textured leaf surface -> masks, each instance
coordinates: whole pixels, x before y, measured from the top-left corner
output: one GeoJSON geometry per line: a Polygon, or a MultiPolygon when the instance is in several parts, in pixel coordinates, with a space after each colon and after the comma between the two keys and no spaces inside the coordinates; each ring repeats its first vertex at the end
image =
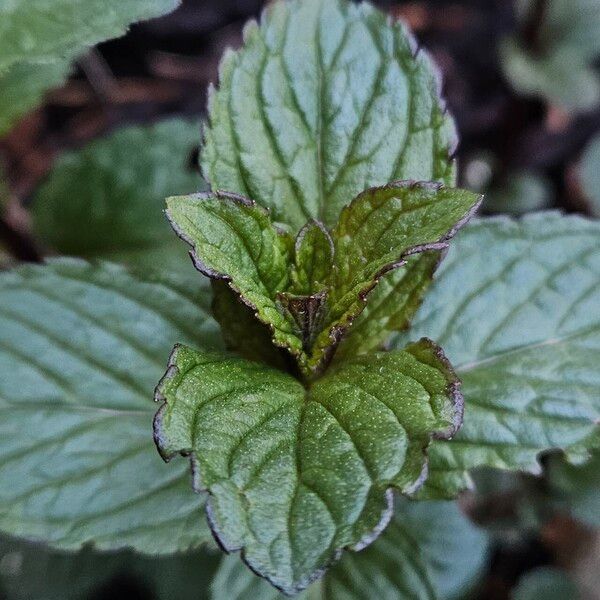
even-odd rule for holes
{"type": "MultiPolygon", "coordinates": [[[[370,547],[359,553],[348,553],[326,573],[321,581],[315,583],[300,597],[304,600],[362,600],[366,598],[377,598],[383,600],[399,600],[412,598],[448,600],[462,597],[475,580],[486,561],[488,542],[486,535],[471,524],[461,513],[456,504],[449,502],[413,502],[399,500],[395,514],[388,528],[370,547]]],[[[224,557],[212,585],[212,600],[277,600],[283,598],[274,588],[247,569],[237,556],[224,557]]]]}
{"type": "Polygon", "coordinates": [[[106,2],[105,0],[87,0],[83,2],[76,0],[11,0],[0,5],[0,73],[14,64],[24,60],[36,63],[46,63],[58,57],[79,52],[101,41],[119,36],[125,33],[129,25],[134,22],[158,16],[172,10],[179,4],[178,0],[123,0],[106,2]]]}
{"type": "MultiPolygon", "coordinates": [[[[481,199],[477,194],[463,190],[444,187],[438,184],[399,182],[364,191],[347,207],[342,211],[339,221],[332,233],[335,247],[334,268],[331,279],[325,330],[316,340],[314,353],[325,353],[340,334],[363,309],[367,295],[386,272],[405,264],[409,256],[429,250],[439,250],[446,247],[448,241],[471,216],[478,206],[481,199]]],[[[398,300],[398,293],[393,293],[394,300],[398,300]]],[[[312,360],[320,360],[318,354],[312,360]]]]}
{"type": "Polygon", "coordinates": [[[433,275],[440,261],[440,252],[429,251],[420,255],[407,258],[407,264],[402,268],[394,270],[381,278],[369,297],[363,311],[349,331],[348,337],[344,339],[335,358],[342,358],[371,351],[382,347],[394,332],[402,331],[408,328],[411,320],[418,309],[426,292],[433,281],[433,275]]]}
{"type": "Polygon", "coordinates": [[[43,540],[57,547],[74,549],[91,540],[101,550],[131,546],[146,552],[170,552],[194,546],[208,538],[201,513],[202,499],[189,491],[189,477],[183,464],[167,469],[156,454],[150,432],[153,413],[152,391],[160,375],[174,338],[208,348],[219,348],[218,327],[207,313],[203,292],[142,280],[113,265],[91,266],[83,261],[60,260],[44,266],[24,267],[0,275],[0,482],[0,529],[14,535],[43,540]]]}
{"type": "MultiPolygon", "coordinates": [[[[450,443],[434,443],[430,453],[430,475],[426,488],[431,495],[449,495],[469,484],[469,470],[479,466],[540,471],[536,458],[539,452],[551,448],[564,448],[573,453],[578,452],[595,429],[600,414],[600,223],[553,213],[541,213],[516,221],[505,219],[483,219],[465,229],[452,246],[434,286],[417,315],[409,336],[427,335],[443,346],[462,381],[466,405],[464,426],[450,443]]],[[[407,336],[400,336],[396,341],[400,348],[407,336]]]]}
{"type": "Polygon", "coordinates": [[[122,551],[111,553],[102,553],[86,548],[77,553],[57,552],[40,545],[6,538],[0,540],[0,587],[4,600],[82,600],[103,596],[109,593],[118,594],[117,590],[136,596],[132,588],[148,593],[156,600],[203,600],[209,597],[209,583],[218,565],[218,555],[200,549],[190,553],[158,557],[142,556],[131,551],[122,551]]]}
{"type": "Polygon", "coordinates": [[[217,192],[190,196],[172,197],[167,199],[167,216],[178,235],[192,247],[194,264],[204,274],[215,279],[224,279],[249,307],[253,309],[260,320],[271,327],[275,343],[283,347],[288,347],[292,353],[299,354],[302,349],[301,341],[296,334],[295,325],[290,315],[279,309],[276,295],[288,287],[293,243],[293,239],[290,235],[277,231],[271,223],[268,212],[262,207],[247,199],[226,193],[217,192]]]}
{"type": "Polygon", "coordinates": [[[101,257],[151,268],[175,268],[180,270],[190,263],[183,248],[174,237],[163,214],[164,198],[170,194],[195,192],[203,185],[200,176],[188,167],[189,156],[197,141],[197,126],[185,120],[168,120],[152,126],[142,127],[127,127],[103,139],[94,141],[79,151],[66,153],[61,156],[48,178],[36,192],[32,209],[34,230],[43,243],[60,253],[88,257],[101,257]]]}
{"type": "Polygon", "coordinates": [[[226,54],[220,69],[220,90],[211,92],[209,104],[210,123],[205,132],[206,144],[202,155],[203,173],[213,188],[240,193],[271,209],[275,221],[285,222],[297,232],[311,217],[333,227],[343,206],[366,188],[402,179],[437,180],[453,185],[454,165],[449,159],[457,143],[453,122],[447,115],[440,96],[437,70],[401,24],[391,24],[386,15],[365,4],[357,5],[341,0],[296,0],[275,3],[264,12],[260,27],[253,23],[246,27],[244,49],[226,54]]]}
{"type": "Polygon", "coordinates": [[[167,459],[179,452],[192,457],[195,488],[211,492],[207,510],[212,527],[225,550],[242,550],[247,564],[289,594],[305,587],[346,547],[359,549],[372,542],[391,518],[391,486],[410,493],[422,483],[426,464],[424,452],[432,436],[447,437],[453,434],[460,423],[462,409],[458,383],[439,348],[425,339],[401,351],[373,355],[345,363],[314,383],[308,392],[290,375],[244,360],[211,353],[200,353],[183,346],[175,347],[167,373],[158,388],[157,399],[166,400],[155,418],[155,438],[162,455],[167,459]]]}
{"type": "Polygon", "coordinates": [[[277,230],[271,222],[267,210],[248,199],[222,192],[169,198],[167,214],[175,230],[193,249],[194,262],[199,270],[210,277],[229,281],[230,285],[253,310],[261,321],[271,327],[275,344],[287,348],[296,356],[304,373],[320,372],[354,318],[363,310],[367,296],[383,274],[406,263],[409,256],[425,251],[445,248],[449,240],[477,207],[480,199],[477,194],[432,183],[397,182],[386,186],[365,191],[343,210],[339,222],[330,235],[323,227],[311,222],[297,235],[295,246],[291,235],[277,230]]]}

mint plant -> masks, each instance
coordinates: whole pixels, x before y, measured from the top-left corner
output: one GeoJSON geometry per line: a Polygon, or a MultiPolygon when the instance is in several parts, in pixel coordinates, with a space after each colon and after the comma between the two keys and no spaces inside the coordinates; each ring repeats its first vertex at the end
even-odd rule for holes
{"type": "MultiPolygon", "coordinates": [[[[473,472],[481,467],[538,473],[540,452],[560,448],[569,463],[586,463],[597,444],[600,413],[600,228],[597,222],[549,211],[522,218],[473,218],[481,196],[455,187],[456,131],[442,101],[437,70],[406,29],[368,5],[338,0],[278,0],[245,29],[243,48],[225,53],[218,87],[211,90],[200,160],[208,187],[176,172],[178,150],[190,147],[189,127],[181,123],[129,130],[64,159],[34,200],[34,224],[40,238],[55,249],[92,258],[123,260],[131,267],[64,257],[0,274],[0,523],[3,533],[50,544],[48,561],[61,560],[51,553],[92,544],[99,550],[133,549],[147,555],[190,551],[180,579],[202,586],[187,575],[190,555],[201,569],[213,563],[198,549],[216,539],[231,556],[223,559],[210,587],[213,600],[300,594],[327,599],[381,597],[453,598],[463,596],[485,562],[489,536],[468,522],[452,499],[473,484],[473,472]],[[151,216],[151,204],[167,194],[166,215],[201,274],[181,271],[172,244],[151,216]],[[150,248],[165,259],[169,272],[152,272],[150,248]],[[191,487],[187,460],[163,464],[180,453],[193,465],[191,487]]],[[[77,580],[57,577],[55,588],[68,590],[77,580]]]]}

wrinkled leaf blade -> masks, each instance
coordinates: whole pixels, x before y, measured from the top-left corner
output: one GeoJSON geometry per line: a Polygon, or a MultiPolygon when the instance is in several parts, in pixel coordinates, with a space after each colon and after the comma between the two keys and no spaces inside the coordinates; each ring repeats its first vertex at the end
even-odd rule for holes
{"type": "Polygon", "coordinates": [[[421,485],[426,474],[426,451],[432,436],[446,438],[456,431],[462,416],[462,402],[456,378],[439,348],[426,339],[397,352],[372,355],[347,362],[314,383],[308,392],[292,376],[243,359],[210,353],[200,353],[182,345],[175,348],[168,369],[157,390],[157,399],[165,401],[155,418],[155,439],[162,456],[168,460],[177,453],[191,456],[195,487],[210,492],[207,510],[212,529],[226,551],[239,551],[253,570],[287,593],[297,593],[313,581],[346,548],[360,549],[372,543],[391,518],[391,486],[409,494],[421,485]]]}
{"type": "Polygon", "coordinates": [[[402,23],[391,23],[386,15],[367,4],[356,5],[340,0],[297,0],[273,3],[263,14],[260,26],[254,23],[245,28],[243,49],[226,54],[220,66],[219,90],[210,92],[209,118],[202,155],[203,173],[213,188],[238,192],[271,209],[275,221],[285,222],[297,232],[310,217],[321,221],[328,227],[335,225],[342,207],[366,188],[401,179],[436,180],[454,184],[454,165],[450,158],[456,146],[456,132],[439,93],[439,74],[425,52],[420,50],[402,23]]]}

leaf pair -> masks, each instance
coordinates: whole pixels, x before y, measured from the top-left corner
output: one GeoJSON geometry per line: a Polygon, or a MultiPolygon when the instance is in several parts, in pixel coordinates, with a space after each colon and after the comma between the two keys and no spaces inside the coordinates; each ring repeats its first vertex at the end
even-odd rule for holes
{"type": "Polygon", "coordinates": [[[175,230],[193,248],[192,255],[196,267],[209,277],[228,280],[230,286],[255,313],[258,319],[271,328],[273,344],[289,350],[296,358],[304,378],[309,379],[323,372],[348,328],[363,309],[368,295],[385,273],[406,263],[410,256],[429,250],[440,250],[476,209],[480,200],[476,194],[431,183],[397,182],[385,186],[370,189],[360,194],[342,211],[339,221],[330,233],[317,221],[308,222],[295,239],[288,232],[277,229],[264,208],[243,197],[223,192],[169,198],[167,214],[175,230]]]}

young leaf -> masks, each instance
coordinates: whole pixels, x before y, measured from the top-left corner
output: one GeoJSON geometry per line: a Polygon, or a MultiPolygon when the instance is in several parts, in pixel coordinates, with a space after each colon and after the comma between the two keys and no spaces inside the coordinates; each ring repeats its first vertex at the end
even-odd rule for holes
{"type": "Polygon", "coordinates": [[[454,164],[450,159],[457,141],[454,125],[441,99],[438,71],[401,23],[392,23],[386,14],[365,3],[359,5],[343,0],[293,0],[275,2],[264,11],[260,26],[253,22],[244,29],[244,48],[226,54],[220,66],[220,89],[210,91],[209,118],[202,157],[203,173],[214,189],[236,191],[271,209],[274,221],[287,223],[296,233],[311,217],[333,228],[343,207],[364,189],[400,179],[435,180],[454,185],[454,164]]]}
{"type": "Polygon", "coordinates": [[[157,388],[157,399],[165,401],[155,418],[155,439],[162,456],[167,460],[177,453],[191,455],[195,488],[210,491],[207,511],[213,532],[227,551],[242,549],[247,564],[286,593],[295,593],[308,585],[346,548],[361,549],[373,541],[391,518],[392,486],[406,493],[414,491],[426,477],[426,450],[432,436],[444,438],[454,434],[463,416],[459,383],[439,348],[426,339],[399,351],[372,355],[346,362],[316,381],[308,391],[290,375],[242,359],[195,351],[180,345],[174,350],[167,373],[157,388]]]}
{"type": "MultiPolygon", "coordinates": [[[[393,519],[384,533],[370,547],[359,553],[348,553],[324,575],[323,579],[313,584],[300,598],[304,600],[362,600],[369,598],[394,599],[413,598],[443,600],[464,598],[485,564],[488,546],[487,536],[471,524],[462,514],[456,504],[449,502],[412,502],[399,499],[393,519]]],[[[284,597],[265,581],[258,578],[244,566],[237,556],[224,557],[212,585],[212,600],[279,600],[284,597]]]]}
{"type": "Polygon", "coordinates": [[[193,258],[198,269],[210,277],[226,279],[262,322],[272,326],[274,344],[289,349],[297,358],[303,373],[307,378],[322,372],[348,327],[364,307],[367,296],[385,273],[406,263],[408,257],[421,252],[446,248],[448,241],[477,208],[480,199],[476,194],[431,183],[397,182],[365,191],[345,208],[331,237],[319,224],[309,224],[297,237],[293,262],[291,235],[276,231],[265,209],[242,197],[221,192],[168,199],[168,216],[175,230],[193,249],[193,258]]]}
{"type": "MultiPolygon", "coordinates": [[[[600,222],[554,213],[541,213],[516,221],[505,218],[483,219],[465,229],[452,246],[434,286],[416,317],[410,336],[427,334],[444,346],[462,381],[466,405],[465,425],[450,443],[435,442],[430,452],[430,475],[425,490],[432,496],[450,496],[470,484],[469,471],[479,466],[540,472],[536,457],[542,450],[563,447],[569,454],[584,453],[600,418],[600,253],[600,222]]],[[[400,348],[408,336],[402,334],[394,343],[400,348]]]]}
{"type": "Polygon", "coordinates": [[[334,244],[328,231],[322,224],[316,221],[309,221],[298,234],[295,244],[295,259],[291,276],[292,283],[291,292],[300,295],[309,295],[324,289],[331,276],[331,272],[334,267],[334,244]]]}
{"type": "Polygon", "coordinates": [[[149,432],[155,407],[150,397],[174,338],[209,349],[221,347],[217,325],[209,316],[205,290],[192,291],[175,280],[167,284],[127,274],[122,268],[107,264],[92,266],[80,260],[57,260],[43,266],[25,266],[0,275],[0,484],[0,529],[13,535],[42,540],[58,548],[73,549],[91,541],[99,549],[117,549],[128,545],[147,553],[168,553],[198,545],[211,537],[201,515],[202,499],[190,492],[185,468],[167,469],[157,456],[149,432]]]}
{"type": "Polygon", "coordinates": [[[34,231],[44,244],[63,254],[77,255],[86,258],[99,257],[155,269],[162,267],[169,270],[187,268],[192,271],[181,244],[174,237],[163,215],[164,199],[168,194],[196,192],[204,184],[198,174],[190,170],[187,165],[191,151],[197,143],[196,126],[186,120],[172,119],[150,126],[132,126],[120,130],[106,138],[94,141],[78,151],[66,153],[59,158],[49,177],[36,192],[32,208],[34,231]]]}
{"type": "Polygon", "coordinates": [[[302,350],[301,340],[296,334],[296,326],[291,316],[278,308],[277,294],[287,288],[290,275],[288,267],[294,241],[290,235],[276,230],[271,222],[267,211],[251,201],[236,195],[220,192],[192,196],[173,197],[167,199],[167,215],[177,234],[193,248],[192,257],[196,268],[209,277],[226,280],[261,321],[272,328],[274,344],[289,348],[292,353],[298,355],[302,350]]]}
{"type": "Polygon", "coordinates": [[[465,190],[446,188],[439,184],[415,182],[396,182],[383,187],[366,190],[342,211],[339,221],[332,233],[335,251],[328,303],[328,311],[323,330],[316,340],[311,359],[313,366],[323,361],[340,340],[343,333],[364,308],[366,297],[384,274],[393,269],[406,264],[408,257],[426,251],[443,250],[459,228],[469,220],[480,204],[481,196],[465,190]]]}

